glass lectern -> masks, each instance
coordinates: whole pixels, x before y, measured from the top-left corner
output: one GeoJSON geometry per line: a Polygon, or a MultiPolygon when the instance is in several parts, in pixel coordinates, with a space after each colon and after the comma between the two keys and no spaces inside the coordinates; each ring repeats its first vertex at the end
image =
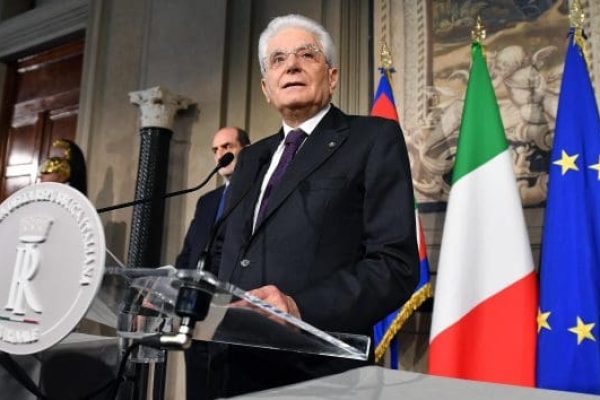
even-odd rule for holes
{"type": "MultiPolygon", "coordinates": [[[[366,360],[369,353],[370,339],[366,336],[343,333],[325,332],[270,305],[231,284],[219,281],[213,274],[198,270],[177,270],[170,266],[153,269],[133,269],[116,266],[107,266],[102,287],[86,318],[80,327],[101,326],[113,325],[113,333],[121,339],[123,349],[136,341],[147,343],[146,339],[172,335],[178,331],[182,318],[178,311],[178,300],[184,287],[192,286],[198,289],[199,295],[206,303],[205,317],[195,322],[190,338],[197,340],[263,348],[360,360],[366,360]]],[[[164,364],[167,350],[185,350],[186,346],[179,348],[169,346],[163,349],[142,345],[131,353],[130,361],[136,374],[154,374],[152,381],[163,383],[157,386],[161,391],[164,384],[164,364]]],[[[156,386],[153,395],[146,397],[158,399],[156,386]]]]}
{"type": "Polygon", "coordinates": [[[117,330],[119,337],[131,339],[139,339],[158,333],[167,333],[176,330],[179,318],[176,308],[177,299],[182,285],[191,283],[197,286],[202,293],[209,301],[208,310],[204,319],[196,322],[193,334],[195,340],[212,341],[221,343],[265,348],[361,360],[367,360],[370,342],[368,337],[359,335],[325,332],[270,305],[231,284],[217,280],[215,276],[205,271],[189,270],[177,270],[171,267],[166,267],[155,269],[130,269],[110,266],[106,271],[107,276],[120,276],[128,283],[119,308],[117,330]]]}

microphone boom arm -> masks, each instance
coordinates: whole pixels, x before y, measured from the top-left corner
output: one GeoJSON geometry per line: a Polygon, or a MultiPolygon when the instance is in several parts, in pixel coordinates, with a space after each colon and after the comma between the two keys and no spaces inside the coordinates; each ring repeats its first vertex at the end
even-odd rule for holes
{"type": "Polygon", "coordinates": [[[218,170],[228,165],[233,161],[234,157],[232,153],[226,153],[219,160],[216,167],[212,170],[205,180],[198,185],[194,187],[173,192],[160,196],[147,197],[138,199],[131,201],[97,209],[98,214],[114,210],[128,207],[159,200],[163,200],[175,196],[195,191],[201,188],[208,183],[209,180],[216,174],[218,170]]]}

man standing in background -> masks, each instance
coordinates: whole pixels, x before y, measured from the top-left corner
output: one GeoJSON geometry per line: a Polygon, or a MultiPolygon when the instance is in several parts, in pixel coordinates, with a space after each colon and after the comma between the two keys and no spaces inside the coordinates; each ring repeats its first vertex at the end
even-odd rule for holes
{"type": "MultiPolygon", "coordinates": [[[[250,144],[249,136],[246,131],[236,127],[224,127],[214,134],[211,147],[214,157],[215,164],[228,152],[233,154],[234,160],[228,165],[218,170],[226,183],[200,197],[197,203],[194,217],[187,231],[183,247],[176,260],[175,266],[179,269],[195,269],[202,253],[208,243],[212,229],[215,223],[221,216],[224,209],[230,178],[234,171],[238,154],[242,149],[250,144]]],[[[208,369],[207,371],[208,357],[206,343],[194,341],[190,349],[185,352],[186,368],[186,385],[187,399],[201,399],[207,392],[208,369]]]]}
{"type": "Polygon", "coordinates": [[[229,152],[234,155],[234,160],[227,166],[219,169],[218,173],[224,178],[225,184],[211,191],[200,197],[197,203],[194,217],[187,232],[182,249],[176,260],[175,266],[179,269],[195,269],[201,254],[207,244],[213,224],[222,214],[225,202],[230,178],[235,168],[237,156],[242,149],[250,144],[249,135],[243,130],[236,127],[224,127],[214,134],[211,149],[214,155],[215,165],[224,154],[229,152]]]}

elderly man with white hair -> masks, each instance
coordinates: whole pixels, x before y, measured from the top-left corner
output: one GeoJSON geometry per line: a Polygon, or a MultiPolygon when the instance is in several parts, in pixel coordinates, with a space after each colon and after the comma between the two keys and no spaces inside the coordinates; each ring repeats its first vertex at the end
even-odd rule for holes
{"type": "MultiPolygon", "coordinates": [[[[335,49],[329,34],[321,25],[303,16],[289,15],[273,19],[259,38],[259,57],[262,73],[262,89],[266,99],[281,115],[282,126],[278,133],[242,150],[230,187],[230,193],[223,217],[227,219],[226,228],[212,250],[212,260],[220,260],[220,264],[211,266],[221,279],[235,284],[287,312],[323,330],[370,335],[374,324],[407,300],[418,282],[418,259],[415,230],[413,193],[407,153],[401,130],[397,123],[379,118],[346,115],[330,103],[338,81],[335,49]]],[[[259,349],[231,346],[212,350],[210,370],[211,386],[215,389],[208,397],[235,395],[296,382],[342,371],[365,364],[323,356],[311,356],[259,349]]]]}

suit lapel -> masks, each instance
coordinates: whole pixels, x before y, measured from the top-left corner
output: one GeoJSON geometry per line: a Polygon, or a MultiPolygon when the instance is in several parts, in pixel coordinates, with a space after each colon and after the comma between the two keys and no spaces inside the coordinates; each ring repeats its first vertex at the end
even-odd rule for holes
{"type": "Polygon", "coordinates": [[[261,228],[268,220],[275,210],[279,208],[284,201],[289,196],[302,180],[317,168],[335,152],[346,139],[349,132],[345,116],[341,111],[332,106],[332,108],[323,119],[311,134],[302,146],[286,171],[282,180],[270,196],[269,201],[265,215],[261,222],[256,227],[254,234],[258,233],[261,228]]]}
{"type": "MultiPolygon", "coordinates": [[[[252,231],[253,211],[261,184],[273,154],[279,143],[283,138],[283,132],[282,131],[263,141],[257,143],[245,150],[249,152],[241,155],[232,180],[230,189],[232,190],[231,196],[228,201],[222,219],[221,217],[220,222],[226,222],[233,211],[241,207],[241,212],[238,212],[238,216],[232,216],[232,222],[239,218],[235,224],[241,224],[241,236],[235,240],[241,240],[237,244],[243,247],[245,242],[249,239],[252,231]]],[[[222,262],[219,271],[219,277],[229,281],[236,265],[236,262],[222,262]]]]}
{"type": "Polygon", "coordinates": [[[256,188],[255,183],[259,182],[259,188],[272,156],[283,137],[282,130],[266,140],[257,151],[249,156],[241,167],[239,173],[234,174],[233,178],[237,183],[239,180],[239,188],[230,194],[230,198],[223,213],[222,220],[225,220],[238,205],[254,190],[251,189],[256,188]]]}

